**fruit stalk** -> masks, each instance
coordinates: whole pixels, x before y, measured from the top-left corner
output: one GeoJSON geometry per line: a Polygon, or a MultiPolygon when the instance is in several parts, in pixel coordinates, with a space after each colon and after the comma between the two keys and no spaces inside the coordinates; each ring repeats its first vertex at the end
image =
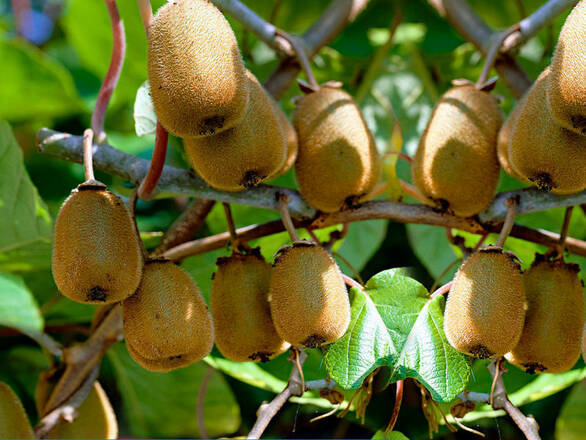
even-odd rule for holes
{"type": "Polygon", "coordinates": [[[168,141],[168,131],[162,126],[160,122],[157,121],[155,142],[152,159],[149,166],[147,174],[142,181],[139,187],[138,194],[139,198],[144,199],[149,199],[151,194],[155,188],[162,174],[166,156],[168,141]]]}
{"type": "Polygon", "coordinates": [[[83,136],[83,155],[84,153],[83,162],[84,166],[85,178],[87,182],[91,182],[95,181],[94,173],[93,168],[93,143],[94,133],[92,129],[85,129],[83,136]]]}

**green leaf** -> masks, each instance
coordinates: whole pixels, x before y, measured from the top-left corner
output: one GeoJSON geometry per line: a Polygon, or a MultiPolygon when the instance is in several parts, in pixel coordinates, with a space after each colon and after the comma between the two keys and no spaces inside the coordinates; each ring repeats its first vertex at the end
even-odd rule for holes
{"type": "MultiPolygon", "coordinates": [[[[369,260],[374,255],[381,245],[385,237],[388,224],[388,220],[370,220],[353,223],[349,225],[348,232],[337,251],[341,255],[358,271],[361,271],[369,260]]],[[[354,273],[348,269],[345,262],[337,261],[342,271],[352,277],[354,273]]]]}
{"type": "Polygon", "coordinates": [[[138,137],[148,134],[155,133],[156,129],[157,119],[154,109],[154,106],[151,98],[149,84],[146,80],[139,88],[137,91],[134,107],[135,130],[138,137]]]}
{"type": "Polygon", "coordinates": [[[21,39],[6,39],[0,38],[0,58],[2,62],[2,80],[0,84],[0,118],[15,120],[21,120],[31,118],[55,117],[72,114],[80,110],[81,106],[71,75],[63,66],[50,58],[33,45],[21,39]]]}
{"type": "MultiPolygon", "coordinates": [[[[129,355],[124,344],[120,342],[107,351],[107,356],[114,369],[125,415],[133,435],[144,438],[174,438],[187,437],[192,438],[199,435],[197,419],[197,403],[199,389],[209,367],[201,361],[190,366],[166,373],[156,373],[148,371],[139,366],[129,355]]],[[[209,437],[216,437],[234,432],[240,426],[240,415],[239,408],[231,391],[221,374],[214,372],[209,381],[204,399],[203,410],[206,431],[209,437]]]]}
{"type": "MultiPolygon", "coordinates": [[[[445,230],[436,226],[410,224],[406,225],[408,239],[414,253],[433,278],[438,278],[453,261],[458,258],[446,236],[445,230]]],[[[452,279],[459,266],[455,264],[442,279],[447,280],[452,279]]]]}
{"type": "Polygon", "coordinates": [[[8,123],[0,120],[0,231],[0,270],[8,271],[19,270],[30,270],[50,266],[50,248],[52,229],[50,216],[45,205],[40,198],[24,167],[22,152],[12,133],[8,123]]]}
{"type": "Polygon", "coordinates": [[[556,440],[582,440],[586,431],[586,381],[584,381],[574,387],[570,395],[564,404],[560,415],[556,423],[556,440]]]}
{"type": "Polygon", "coordinates": [[[36,302],[32,294],[28,289],[21,278],[11,274],[5,273],[0,273],[0,325],[11,327],[27,331],[42,332],[43,328],[43,318],[36,302]]]}
{"type": "Polygon", "coordinates": [[[374,440],[409,440],[406,436],[401,433],[397,431],[388,432],[380,430],[376,432],[372,438],[374,440]]]}
{"type": "Polygon", "coordinates": [[[352,289],[352,316],[350,326],[344,337],[328,347],[326,355],[326,367],[331,376],[342,388],[358,389],[366,377],[378,366],[388,366],[391,370],[391,383],[407,378],[414,378],[425,386],[437,402],[449,402],[464,389],[468,381],[470,368],[466,357],[452,348],[447,341],[443,329],[443,297],[429,298],[426,289],[418,282],[404,275],[400,268],[380,272],[368,281],[364,292],[356,288],[352,289]]]}

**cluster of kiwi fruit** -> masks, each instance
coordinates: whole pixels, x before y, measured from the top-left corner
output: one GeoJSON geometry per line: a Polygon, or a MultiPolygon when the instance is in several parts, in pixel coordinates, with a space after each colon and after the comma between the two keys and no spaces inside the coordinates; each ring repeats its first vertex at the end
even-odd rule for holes
{"type": "Polygon", "coordinates": [[[529,373],[560,373],[571,369],[580,356],[584,323],[584,304],[583,285],[578,276],[579,269],[577,265],[564,262],[563,258],[554,254],[537,255],[531,267],[523,273],[514,256],[495,246],[485,246],[465,260],[456,275],[447,300],[444,323],[445,334],[450,344],[459,351],[477,358],[497,358],[503,356],[510,362],[529,373]]]}
{"type": "Polygon", "coordinates": [[[166,4],[157,12],[149,29],[148,69],[151,94],[157,118],[167,130],[183,139],[186,154],[192,167],[210,186],[227,191],[241,191],[283,174],[294,165],[301,194],[312,206],[325,212],[333,212],[362,200],[373,190],[381,175],[381,164],[374,141],[357,106],[349,95],[329,82],[301,98],[293,116],[293,126],[279,107],[254,76],[245,68],[233,33],[227,21],[211,2],[204,0],[177,0],[166,4]]]}

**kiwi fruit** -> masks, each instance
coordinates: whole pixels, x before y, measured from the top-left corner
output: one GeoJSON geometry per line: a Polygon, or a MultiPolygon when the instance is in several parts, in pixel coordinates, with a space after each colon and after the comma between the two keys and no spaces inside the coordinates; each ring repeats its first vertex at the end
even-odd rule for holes
{"type": "Polygon", "coordinates": [[[512,131],[509,148],[509,157],[511,165],[517,173],[530,181],[539,189],[557,194],[567,194],[579,192],[586,188],[586,136],[579,135],[558,125],[551,116],[546,100],[547,80],[550,68],[543,71],[530,90],[512,131]]]}
{"type": "Polygon", "coordinates": [[[315,347],[331,343],[342,337],[346,331],[350,321],[350,308],[348,296],[339,268],[327,251],[313,243],[304,240],[295,242],[290,246],[281,249],[274,262],[269,293],[270,308],[273,322],[278,334],[286,341],[295,346],[315,347]]]}
{"type": "Polygon", "coordinates": [[[298,153],[298,141],[297,134],[292,124],[290,123],[285,114],[280,108],[277,103],[273,100],[274,110],[278,117],[285,136],[286,144],[286,158],[281,170],[274,176],[277,177],[284,174],[292,168],[296,161],[298,153]]]}
{"type": "Polygon", "coordinates": [[[513,128],[525,102],[528,94],[526,93],[518,102],[514,109],[511,112],[499,131],[497,142],[497,155],[499,163],[508,175],[518,180],[530,182],[518,174],[513,168],[510,163],[509,156],[509,146],[513,128]]]}
{"type": "Polygon", "coordinates": [[[32,439],[36,438],[33,431],[25,411],[19,398],[9,386],[5,382],[0,382],[0,438],[5,439],[32,439]]]}
{"type": "Polygon", "coordinates": [[[148,74],[150,92],[158,120],[169,131],[178,137],[195,137],[213,135],[235,126],[244,118],[248,104],[249,89],[244,66],[233,31],[220,11],[208,0],[173,0],[162,6],[154,17],[148,31],[148,74]]]}
{"type": "Polygon", "coordinates": [[[586,1],[582,0],[574,8],[567,18],[559,36],[558,43],[551,62],[551,73],[547,78],[546,94],[551,114],[556,123],[580,135],[586,135],[586,83],[584,79],[586,75],[586,1]]]}
{"type": "Polygon", "coordinates": [[[135,294],[128,298],[122,303],[124,332],[129,352],[138,363],[147,369],[160,372],[162,368],[148,367],[152,365],[162,365],[167,370],[187,366],[205,357],[212,350],[214,334],[211,318],[198,286],[182,268],[169,261],[163,260],[154,260],[146,262],[142,280],[135,294]]]}
{"type": "MultiPolygon", "coordinates": [[[[73,421],[69,423],[64,420],[53,429],[49,433],[45,438],[56,439],[116,439],[118,436],[118,426],[115,414],[107,396],[100,384],[96,381],[87,397],[77,410],[77,415],[73,421]]],[[[55,376],[52,372],[43,372],[41,375],[35,391],[35,400],[39,414],[45,415],[44,407],[56,383],[55,376]]]]}
{"type": "Polygon", "coordinates": [[[524,286],[519,264],[511,256],[495,246],[486,246],[467,258],[458,270],[449,293],[445,309],[444,330],[449,343],[458,351],[482,359],[500,357],[515,347],[521,335],[524,323],[526,303],[524,286]]]}
{"type": "Polygon", "coordinates": [[[413,183],[430,204],[442,210],[466,217],[474,215],[486,208],[493,198],[497,187],[500,169],[496,152],[497,137],[502,121],[502,113],[495,98],[486,91],[476,89],[474,85],[468,83],[451,88],[441,97],[421,138],[411,166],[413,183]]]}
{"type": "Polygon", "coordinates": [[[235,127],[212,136],[197,138],[184,138],[185,151],[194,170],[212,187],[227,191],[237,191],[256,186],[265,180],[272,178],[281,170],[286,159],[287,150],[285,136],[278,114],[274,112],[274,104],[271,98],[251,72],[246,71],[250,92],[250,101],[246,115],[240,124],[235,127]]]}
{"type": "Polygon", "coordinates": [[[298,100],[297,105],[292,117],[292,121],[298,136],[299,148],[297,160],[295,164],[295,173],[301,194],[306,201],[315,208],[324,212],[334,212],[359,202],[374,189],[380,178],[382,170],[382,164],[373,137],[366,124],[359,108],[350,95],[341,89],[324,85],[318,91],[307,94],[298,100]]]}
{"type": "Polygon", "coordinates": [[[550,261],[539,254],[530,269],[523,274],[528,305],[523,332],[518,344],[505,358],[529,373],[562,373],[572,368],[581,355],[581,338],[584,325],[584,305],[583,286],[578,277],[579,266],[575,264],[566,264],[562,258],[550,261]]]}
{"type": "Polygon", "coordinates": [[[289,345],[278,335],[272,321],[268,299],[272,266],[267,263],[256,249],[247,254],[234,253],[229,257],[222,257],[217,260],[218,269],[213,277],[211,293],[211,309],[215,332],[215,343],[220,352],[228,359],[234,361],[267,361],[287,350],[289,345]]]}
{"type": "Polygon", "coordinates": [[[54,235],[52,259],[52,271],[55,282],[62,294],[76,302],[102,305],[121,301],[134,293],[140,282],[143,265],[143,258],[135,226],[128,210],[123,201],[100,184],[85,183],[78,186],[64,202],[57,217],[54,235]]]}

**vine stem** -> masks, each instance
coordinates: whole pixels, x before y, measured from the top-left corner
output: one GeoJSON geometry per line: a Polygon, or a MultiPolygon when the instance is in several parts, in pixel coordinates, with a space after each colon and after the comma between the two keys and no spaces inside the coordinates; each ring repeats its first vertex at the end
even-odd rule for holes
{"type": "Polygon", "coordinates": [[[348,276],[344,274],[341,274],[343,280],[346,285],[352,288],[356,288],[362,291],[364,291],[364,286],[355,280],[348,276]]]}
{"type": "Polygon", "coordinates": [[[295,228],[290,214],[288,205],[289,201],[289,197],[285,194],[281,194],[279,197],[279,205],[282,222],[285,228],[290,236],[292,243],[294,243],[300,240],[295,228]]]}
{"type": "Polygon", "coordinates": [[[139,198],[144,199],[150,199],[152,193],[156,187],[163,171],[166,155],[168,143],[168,132],[158,120],[156,127],[155,143],[152,158],[146,175],[140,185],[138,191],[139,198]]]}
{"type": "Polygon", "coordinates": [[[105,114],[111,97],[114,91],[120,76],[124,60],[126,46],[124,28],[116,2],[116,0],[105,0],[112,26],[113,42],[112,54],[107,72],[98,94],[97,100],[92,114],[91,125],[96,137],[96,141],[99,145],[106,140],[106,135],[104,131],[104,124],[105,114]]]}
{"type": "Polygon", "coordinates": [[[306,51],[305,47],[303,45],[303,41],[279,29],[275,29],[275,34],[279,36],[289,42],[295,53],[296,57],[299,62],[302,69],[311,88],[314,92],[319,90],[319,86],[312,71],[311,67],[306,51]]]}
{"type": "Polygon", "coordinates": [[[226,219],[228,230],[232,244],[233,250],[237,251],[239,247],[238,235],[236,231],[231,209],[229,204],[224,202],[223,207],[226,219]]]}
{"type": "Polygon", "coordinates": [[[507,211],[505,219],[500,234],[496,243],[496,246],[502,248],[513,227],[516,214],[516,208],[518,204],[518,199],[514,197],[510,197],[507,202],[507,211]]]}
{"type": "Polygon", "coordinates": [[[438,296],[441,296],[449,292],[453,284],[453,281],[451,281],[440,287],[431,294],[429,298],[431,300],[438,296]]]}
{"type": "Polygon", "coordinates": [[[486,55],[483,69],[476,83],[476,88],[481,89],[487,82],[490,71],[499,55],[499,51],[505,39],[514,32],[519,29],[519,25],[515,25],[504,31],[492,34],[490,46],[486,55]]]}
{"type": "Polygon", "coordinates": [[[138,5],[145,32],[148,38],[149,29],[153,16],[152,8],[150,0],[137,0],[138,5]]]}
{"type": "Polygon", "coordinates": [[[83,162],[84,166],[85,178],[86,182],[94,182],[95,178],[93,168],[93,142],[94,134],[93,130],[88,128],[84,131],[83,138],[83,162]]]}
{"type": "Polygon", "coordinates": [[[61,357],[63,353],[63,348],[62,344],[53,339],[50,335],[46,334],[46,333],[23,329],[18,329],[19,332],[26,335],[32,339],[36,342],[48,352],[54,356],[61,357]]]}
{"type": "Polygon", "coordinates": [[[197,406],[197,416],[200,438],[204,439],[209,438],[205,429],[204,406],[205,398],[207,390],[208,385],[215,371],[215,369],[211,366],[209,366],[201,383],[200,388],[198,393],[197,406]]]}
{"type": "Polygon", "coordinates": [[[386,428],[385,432],[391,432],[396,424],[400,410],[403,397],[404,380],[401,380],[396,383],[396,394],[393,411],[390,421],[386,428]]]}
{"type": "Polygon", "coordinates": [[[570,222],[573,211],[573,206],[571,206],[566,208],[563,221],[562,228],[561,228],[559,241],[557,247],[557,252],[560,256],[563,255],[565,244],[568,234],[570,222]]]}

